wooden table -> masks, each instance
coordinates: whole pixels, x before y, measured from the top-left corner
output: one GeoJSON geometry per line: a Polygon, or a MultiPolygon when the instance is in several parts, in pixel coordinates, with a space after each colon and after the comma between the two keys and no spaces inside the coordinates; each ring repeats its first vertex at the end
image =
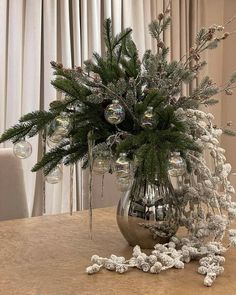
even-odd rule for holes
{"type": "Polygon", "coordinates": [[[93,231],[94,235],[93,241],[89,239],[88,220],[88,211],[76,213],[71,216],[66,214],[0,222],[0,295],[12,294],[21,295],[64,295],[71,294],[85,295],[93,294],[98,295],[102,294],[121,295],[138,294],[146,295],[150,294],[167,295],[192,295],[197,294],[232,295],[236,294],[236,250],[231,250],[227,254],[224,274],[218,278],[211,288],[203,287],[203,276],[196,273],[197,263],[189,263],[184,270],[170,270],[157,275],[144,273],[138,270],[132,270],[122,275],[105,270],[97,274],[89,276],[85,273],[85,269],[90,263],[90,258],[94,253],[104,257],[114,254],[130,257],[132,250],[121,235],[116,225],[114,208],[94,209],[93,231]]]}

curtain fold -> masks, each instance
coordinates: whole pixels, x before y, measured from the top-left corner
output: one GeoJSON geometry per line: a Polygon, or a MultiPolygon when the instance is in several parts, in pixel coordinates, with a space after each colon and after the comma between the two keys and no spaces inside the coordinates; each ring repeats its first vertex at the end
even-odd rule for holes
{"type": "MultiPolygon", "coordinates": [[[[47,109],[51,101],[55,99],[63,99],[62,95],[58,94],[50,84],[53,77],[50,61],[55,60],[63,63],[65,67],[81,66],[84,60],[91,58],[93,52],[104,53],[104,45],[102,41],[103,24],[104,18],[112,17],[114,35],[127,27],[133,27],[133,36],[141,55],[149,48],[155,51],[156,47],[155,41],[150,36],[148,32],[148,24],[161,12],[167,7],[169,1],[165,0],[0,0],[0,7],[0,132],[13,125],[21,115],[36,109],[47,109]]],[[[217,11],[218,1],[223,8],[224,0],[217,1],[217,6],[213,0],[173,0],[171,6],[172,25],[169,31],[164,34],[163,39],[170,47],[169,60],[180,59],[193,43],[193,37],[201,25],[206,23],[209,17],[221,23],[223,16],[223,11],[217,11]]],[[[36,138],[29,140],[33,146],[33,153],[31,157],[23,162],[25,174],[29,211],[34,215],[39,215],[43,213],[42,191],[43,177],[41,172],[34,174],[29,170],[42,154],[41,139],[36,138]]],[[[46,214],[65,212],[69,210],[69,166],[63,169],[63,181],[55,185],[46,184],[46,214]]],[[[104,185],[104,196],[101,200],[102,181],[101,177],[95,177],[93,186],[94,194],[94,207],[102,207],[117,204],[120,194],[116,188],[114,176],[105,174],[104,185]]],[[[86,176],[77,165],[74,177],[74,210],[80,210],[87,207],[86,197],[87,193],[86,176]]],[[[189,92],[187,85],[183,90],[184,94],[189,92]]],[[[8,142],[5,146],[12,146],[8,142]]],[[[216,60],[215,56],[210,63],[216,60]]],[[[221,58],[221,53],[216,57],[221,58]]],[[[217,110],[218,114],[222,111],[217,110]]]]}
{"type": "Polygon", "coordinates": [[[0,75],[0,113],[1,111],[0,118],[0,133],[1,133],[5,130],[6,126],[6,98],[5,100],[6,95],[7,67],[7,50],[8,44],[7,40],[8,26],[8,1],[6,0],[2,0],[4,1],[0,1],[0,45],[1,43],[0,50],[0,62],[1,66],[0,75]]]}

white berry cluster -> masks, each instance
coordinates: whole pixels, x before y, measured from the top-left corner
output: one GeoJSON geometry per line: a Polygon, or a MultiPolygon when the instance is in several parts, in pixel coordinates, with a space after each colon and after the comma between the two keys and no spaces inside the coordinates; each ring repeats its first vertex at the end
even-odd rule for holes
{"type": "Polygon", "coordinates": [[[230,245],[234,247],[236,247],[236,229],[230,229],[229,232],[229,237],[230,245]]]}
{"type": "Polygon", "coordinates": [[[91,274],[97,272],[102,268],[115,271],[119,273],[124,273],[131,267],[135,267],[145,272],[157,274],[170,268],[175,268],[179,269],[184,268],[184,264],[188,263],[192,260],[199,260],[200,266],[198,269],[198,273],[205,275],[204,286],[211,286],[215,280],[224,270],[222,265],[225,260],[223,255],[229,246],[236,246],[236,229],[231,229],[228,231],[229,243],[226,248],[222,244],[222,240],[229,227],[232,220],[236,218],[236,203],[232,199],[232,194],[236,193],[228,179],[231,169],[231,165],[226,162],[225,151],[220,145],[219,139],[222,133],[221,129],[215,127],[212,122],[214,119],[214,115],[198,110],[190,109],[184,110],[180,107],[176,112],[177,117],[186,123],[189,128],[188,136],[196,141],[202,149],[202,153],[190,151],[186,155],[186,160],[191,167],[191,173],[187,173],[183,178],[183,182],[181,186],[181,190],[176,190],[175,199],[175,203],[181,213],[180,225],[187,228],[189,236],[180,238],[173,236],[168,244],[157,244],[152,252],[149,256],[142,252],[139,246],[134,247],[132,256],[128,261],[123,257],[118,257],[112,254],[110,258],[102,258],[95,255],[92,258],[93,265],[87,268],[87,273],[91,274]]]}
{"type": "Polygon", "coordinates": [[[85,271],[89,274],[94,274],[104,268],[111,271],[115,271],[121,274],[125,273],[131,268],[136,268],[148,273],[157,274],[170,268],[183,269],[186,263],[188,263],[192,260],[199,260],[199,264],[198,273],[205,275],[204,285],[211,286],[217,276],[223,273],[224,269],[222,265],[225,261],[225,257],[221,256],[225,253],[226,249],[220,242],[209,242],[204,246],[196,239],[180,238],[173,236],[168,244],[156,244],[153,250],[149,256],[141,250],[140,246],[136,245],[133,249],[132,257],[127,260],[123,257],[119,257],[113,254],[108,258],[99,257],[98,255],[93,255],[91,259],[93,265],[88,267],[85,271]]]}
{"type": "Polygon", "coordinates": [[[200,259],[199,262],[200,266],[198,269],[198,273],[205,275],[204,284],[206,286],[211,286],[215,280],[217,276],[223,273],[224,272],[224,268],[222,265],[224,264],[225,260],[226,259],[222,256],[211,254],[207,256],[200,259]]]}
{"type": "Polygon", "coordinates": [[[231,165],[226,162],[225,150],[219,146],[219,139],[222,133],[221,129],[214,126],[212,122],[215,118],[212,114],[197,110],[190,109],[184,110],[180,108],[176,111],[176,115],[189,126],[189,136],[195,139],[204,152],[200,153],[189,152],[186,157],[193,171],[186,178],[179,199],[179,207],[182,213],[182,217],[181,224],[187,228],[191,234],[202,242],[210,237],[213,240],[222,241],[226,230],[230,224],[231,220],[236,219],[236,203],[232,199],[232,194],[236,193],[228,179],[231,169],[231,165]]]}
{"type": "Polygon", "coordinates": [[[111,271],[115,271],[119,273],[123,273],[127,271],[129,266],[126,262],[125,258],[117,256],[113,254],[109,257],[111,258],[104,258],[97,256],[99,255],[93,255],[91,258],[91,262],[94,264],[91,266],[87,267],[86,272],[89,274],[93,274],[99,271],[102,267],[106,269],[111,271]]]}

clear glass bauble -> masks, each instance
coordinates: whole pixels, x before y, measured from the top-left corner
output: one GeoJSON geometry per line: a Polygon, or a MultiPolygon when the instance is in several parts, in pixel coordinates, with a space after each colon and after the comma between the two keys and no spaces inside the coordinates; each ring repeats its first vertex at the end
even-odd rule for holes
{"type": "Polygon", "coordinates": [[[112,124],[116,125],[121,123],[125,118],[125,111],[123,107],[121,105],[118,100],[113,100],[112,103],[107,106],[104,113],[105,119],[111,124],[112,124]]]}
{"type": "Polygon", "coordinates": [[[126,153],[121,153],[115,163],[115,167],[116,179],[117,184],[120,191],[127,191],[131,183],[133,175],[132,166],[128,158],[126,153]]]}
{"type": "Polygon", "coordinates": [[[141,121],[141,126],[145,128],[152,128],[154,125],[154,120],[153,107],[149,106],[146,111],[145,111],[141,121]]]}
{"type": "Polygon", "coordinates": [[[23,141],[20,141],[14,144],[13,149],[13,153],[14,151],[15,156],[21,159],[24,159],[29,157],[32,153],[32,147],[30,143],[26,141],[22,140],[23,141]]]}
{"type": "Polygon", "coordinates": [[[131,176],[129,177],[116,178],[116,181],[119,191],[124,192],[126,192],[129,188],[131,184],[132,180],[132,177],[131,176]]]}
{"type": "Polygon", "coordinates": [[[131,165],[126,153],[121,153],[115,163],[115,172],[118,179],[121,178],[125,178],[130,177],[131,173],[131,165]]]}
{"type": "Polygon", "coordinates": [[[48,128],[48,131],[50,135],[50,140],[55,143],[59,143],[64,137],[66,137],[71,129],[71,123],[69,117],[68,117],[64,115],[59,115],[61,116],[57,116],[51,123],[48,128]]]}
{"type": "Polygon", "coordinates": [[[65,137],[60,134],[58,134],[55,132],[50,136],[48,138],[47,143],[49,147],[54,145],[54,146],[61,142],[63,139],[65,137]]]}
{"type": "Polygon", "coordinates": [[[62,139],[61,137],[61,139],[57,141],[56,138],[52,137],[53,138],[49,137],[48,137],[46,141],[47,145],[49,148],[53,148],[57,146],[57,145],[62,139]]]}
{"type": "Polygon", "coordinates": [[[185,174],[186,170],[186,164],[183,158],[181,157],[179,152],[173,152],[169,160],[169,167],[168,172],[169,176],[173,177],[177,177],[182,176],[185,174]]]}
{"type": "Polygon", "coordinates": [[[97,174],[103,174],[109,172],[111,164],[111,161],[109,153],[102,153],[98,155],[97,155],[94,160],[93,163],[93,171],[97,174]]]}
{"type": "Polygon", "coordinates": [[[59,165],[54,168],[56,169],[54,169],[46,176],[45,177],[45,181],[50,184],[55,184],[59,183],[62,179],[63,173],[61,168],[59,165]]]}

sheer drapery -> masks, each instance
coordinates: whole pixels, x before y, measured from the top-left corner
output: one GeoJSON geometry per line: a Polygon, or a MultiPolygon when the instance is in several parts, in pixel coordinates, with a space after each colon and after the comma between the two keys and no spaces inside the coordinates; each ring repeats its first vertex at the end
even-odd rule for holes
{"type": "MultiPolygon", "coordinates": [[[[103,21],[106,17],[111,17],[113,22],[113,32],[117,33],[125,27],[133,27],[133,37],[137,44],[141,56],[148,47],[155,51],[156,45],[148,33],[148,25],[168,4],[169,0],[0,0],[0,132],[14,124],[21,115],[36,109],[47,109],[50,102],[56,98],[61,99],[50,84],[52,77],[52,71],[50,67],[50,60],[60,61],[67,67],[78,66],[82,64],[84,60],[91,58],[93,51],[104,53],[104,45],[102,41],[103,21]]],[[[172,23],[170,31],[164,35],[164,40],[171,47],[169,59],[179,59],[192,44],[194,36],[201,24],[212,22],[222,22],[225,2],[229,2],[233,5],[234,0],[217,0],[217,6],[215,0],[173,0],[172,5],[172,23]]],[[[30,169],[40,156],[42,151],[40,139],[35,138],[30,140],[33,146],[33,153],[31,157],[23,162],[25,174],[29,211],[34,215],[42,214],[42,173],[32,174],[30,169]]],[[[63,181],[56,185],[46,185],[46,209],[47,214],[68,211],[69,205],[69,168],[63,168],[63,181]]],[[[94,207],[110,206],[116,203],[119,197],[119,193],[115,187],[114,177],[106,174],[104,182],[104,198],[101,200],[101,180],[98,176],[94,180],[94,207]]],[[[74,210],[86,208],[86,176],[82,177],[82,172],[78,166],[74,178],[74,210]]],[[[218,68],[217,82],[221,81],[222,49],[210,57],[209,69],[213,64],[214,75],[218,68]],[[212,63],[218,60],[217,65],[212,63]]],[[[215,110],[219,123],[221,119],[221,109],[219,105],[215,110]]],[[[12,146],[8,142],[5,146],[12,146]]],[[[187,87],[184,91],[188,91],[187,87]]]]}

